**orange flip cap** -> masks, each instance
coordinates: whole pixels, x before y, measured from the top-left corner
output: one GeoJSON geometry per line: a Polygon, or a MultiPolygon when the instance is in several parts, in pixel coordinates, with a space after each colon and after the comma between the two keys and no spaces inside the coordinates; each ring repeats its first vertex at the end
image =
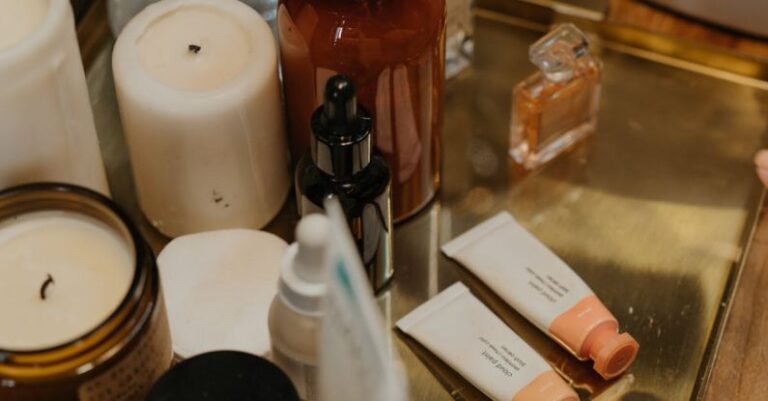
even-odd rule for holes
{"type": "Polygon", "coordinates": [[[611,379],[623,373],[634,361],[639,350],[639,343],[628,333],[618,334],[618,321],[595,295],[590,295],[554,320],[550,327],[549,334],[567,348],[579,358],[594,360],[594,368],[604,379],[611,379]]]}

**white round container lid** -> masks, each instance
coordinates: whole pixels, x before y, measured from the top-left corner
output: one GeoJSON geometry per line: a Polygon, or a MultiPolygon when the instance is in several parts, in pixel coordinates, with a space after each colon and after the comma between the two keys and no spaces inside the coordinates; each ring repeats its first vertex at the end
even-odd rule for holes
{"type": "Polygon", "coordinates": [[[271,302],[276,294],[282,259],[288,245],[277,236],[260,231],[241,229],[208,232],[184,236],[174,239],[159,255],[158,264],[168,312],[174,351],[179,357],[188,358],[207,352],[221,350],[241,351],[263,356],[270,351],[268,324],[268,314],[271,302]]]}

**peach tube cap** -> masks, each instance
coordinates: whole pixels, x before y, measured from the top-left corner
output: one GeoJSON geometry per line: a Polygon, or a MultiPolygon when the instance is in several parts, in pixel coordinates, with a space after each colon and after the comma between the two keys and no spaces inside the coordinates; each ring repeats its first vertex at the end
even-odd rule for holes
{"type": "Polygon", "coordinates": [[[553,371],[550,370],[537,376],[533,381],[521,389],[514,397],[512,401],[579,401],[578,396],[572,388],[566,384],[562,378],[553,371]]]}
{"type": "Polygon", "coordinates": [[[632,336],[627,333],[619,334],[616,329],[608,326],[601,326],[590,336],[594,338],[589,346],[589,357],[594,360],[594,368],[603,378],[608,379],[615,377],[624,372],[633,362],[639,350],[639,344],[632,336]]]}
{"type": "Polygon", "coordinates": [[[604,379],[611,379],[623,373],[634,361],[639,349],[639,344],[633,337],[626,333],[618,334],[618,321],[594,294],[585,298],[553,321],[549,330],[550,335],[581,359],[591,358],[594,362],[594,368],[604,379]]]}

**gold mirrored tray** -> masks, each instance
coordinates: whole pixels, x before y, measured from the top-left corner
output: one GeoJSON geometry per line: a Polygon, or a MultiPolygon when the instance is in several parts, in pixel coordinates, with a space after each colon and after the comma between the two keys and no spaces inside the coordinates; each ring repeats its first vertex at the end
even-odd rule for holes
{"type": "MultiPolygon", "coordinates": [[[[443,185],[437,199],[424,211],[395,229],[396,277],[391,287],[379,297],[390,328],[398,318],[458,280],[464,280],[481,298],[578,388],[583,400],[659,401],[696,399],[705,387],[728,307],[744,258],[763,193],[750,164],[753,153],[765,143],[768,126],[768,86],[764,65],[732,55],[694,47],[666,38],[596,22],[591,13],[559,14],[550,7],[512,0],[485,0],[477,12],[474,67],[448,83],[445,115],[443,185]],[[440,245],[501,210],[508,210],[582,275],[642,346],[640,355],[628,374],[609,383],[601,380],[588,364],[578,362],[531,326],[465,271],[439,253],[440,245]],[[575,21],[596,35],[599,53],[605,64],[602,106],[597,134],[584,144],[536,172],[526,174],[508,160],[507,152],[512,86],[534,70],[527,58],[527,48],[551,22],[575,21]]],[[[105,28],[90,30],[104,40],[89,39],[83,55],[89,62],[88,83],[114,198],[134,215],[157,252],[168,241],[146,224],[137,206],[111,78],[111,41],[105,28]]],[[[488,400],[483,395],[417,344],[391,330],[391,345],[405,362],[414,400],[488,400]]],[[[297,218],[292,200],[268,229],[290,241],[297,218]]]]}

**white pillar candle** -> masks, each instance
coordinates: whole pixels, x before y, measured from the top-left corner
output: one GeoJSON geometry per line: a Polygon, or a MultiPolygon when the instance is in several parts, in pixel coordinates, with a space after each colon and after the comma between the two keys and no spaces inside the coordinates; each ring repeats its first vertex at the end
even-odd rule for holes
{"type": "Polygon", "coordinates": [[[119,106],[128,144],[140,204],[146,216],[162,233],[173,237],[189,233],[226,228],[248,227],[261,228],[277,214],[285,200],[290,186],[274,38],[268,25],[254,10],[236,0],[165,0],[148,7],[133,19],[121,33],[113,52],[113,66],[119,106]]]}
{"type": "Polygon", "coordinates": [[[88,216],[66,211],[39,211],[8,219],[0,223],[0,323],[0,349],[15,351],[41,350],[63,345],[86,335],[108,319],[118,308],[129,291],[135,272],[135,257],[131,243],[108,225],[88,216]]]}
{"type": "Polygon", "coordinates": [[[45,16],[48,9],[48,0],[0,0],[0,8],[3,12],[0,15],[0,50],[4,50],[15,45],[39,28],[45,16]]]}
{"type": "Polygon", "coordinates": [[[39,181],[57,181],[82,185],[105,194],[109,193],[88,95],[84,73],[76,37],[73,14],[68,0],[0,0],[0,104],[0,187],[39,181]]]}

